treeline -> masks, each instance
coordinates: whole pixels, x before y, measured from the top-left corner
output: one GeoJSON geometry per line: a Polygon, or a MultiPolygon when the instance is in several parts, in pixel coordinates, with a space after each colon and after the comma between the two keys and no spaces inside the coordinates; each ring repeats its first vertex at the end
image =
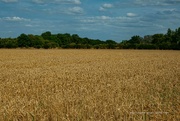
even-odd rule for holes
{"type": "Polygon", "coordinates": [[[16,38],[0,38],[0,48],[42,48],[46,49],[53,48],[63,48],[84,49],[88,49],[92,48],[97,49],[167,49],[180,50],[180,28],[179,28],[175,30],[168,29],[166,34],[161,34],[147,35],[143,37],[137,36],[139,35],[134,36],[129,40],[125,40],[119,43],[116,42],[112,40],[108,40],[104,41],[97,39],[82,38],[75,34],[72,35],[67,33],[63,34],[53,34],[49,31],[45,32],[40,35],[24,34],[22,34],[16,38]]]}
{"type": "Polygon", "coordinates": [[[30,34],[26,35],[27,34],[21,34],[19,37],[15,38],[0,38],[0,48],[43,48],[47,49],[52,48],[65,48],[84,49],[88,49],[92,48],[99,49],[99,48],[104,49],[115,49],[118,43],[112,40],[108,40],[104,41],[97,39],[82,38],[80,37],[76,34],[70,35],[69,33],[61,34],[52,34],[52,33],[48,31],[46,32],[45,32],[40,35],[34,35],[30,34]]]}
{"type": "Polygon", "coordinates": [[[138,36],[138,35],[131,37],[131,39],[129,40],[125,40],[118,44],[120,46],[117,48],[128,49],[162,49],[166,50],[170,49],[175,50],[180,50],[180,27],[174,31],[170,29],[168,29],[166,34],[161,34],[147,35],[143,37],[138,36]]]}

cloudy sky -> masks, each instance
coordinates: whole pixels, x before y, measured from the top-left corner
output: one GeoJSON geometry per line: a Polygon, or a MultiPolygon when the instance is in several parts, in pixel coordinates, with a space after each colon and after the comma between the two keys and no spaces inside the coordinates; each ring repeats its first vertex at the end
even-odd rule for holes
{"type": "Polygon", "coordinates": [[[175,29],[180,27],[180,0],[0,0],[0,38],[9,37],[18,37],[21,33],[30,34],[34,34],[39,35],[43,32],[50,31],[54,34],[60,33],[64,33],[77,34],[81,37],[86,37],[96,39],[106,40],[110,39],[114,40],[118,42],[122,40],[129,39],[134,35],[141,35],[139,36],[149,35],[157,33],[166,33],[168,28],[175,29]]]}

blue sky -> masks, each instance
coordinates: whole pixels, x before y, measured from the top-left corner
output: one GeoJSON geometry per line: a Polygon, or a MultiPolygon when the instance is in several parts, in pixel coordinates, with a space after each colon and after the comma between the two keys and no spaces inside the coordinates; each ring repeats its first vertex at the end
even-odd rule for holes
{"type": "Polygon", "coordinates": [[[166,33],[168,28],[175,29],[180,27],[180,0],[0,0],[0,38],[9,37],[18,37],[21,33],[30,34],[34,34],[39,35],[44,32],[50,31],[54,34],[60,33],[64,33],[77,34],[81,37],[89,37],[87,38],[106,40],[111,39],[119,42],[122,40],[130,39],[132,36],[137,35],[143,36],[146,35],[151,35],[157,33],[166,33]]]}

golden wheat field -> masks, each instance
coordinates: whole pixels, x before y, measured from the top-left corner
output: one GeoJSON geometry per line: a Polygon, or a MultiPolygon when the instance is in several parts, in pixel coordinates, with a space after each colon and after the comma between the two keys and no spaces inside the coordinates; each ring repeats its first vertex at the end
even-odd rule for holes
{"type": "Polygon", "coordinates": [[[0,121],[180,121],[180,51],[141,50],[70,50],[54,49],[50,50],[22,49],[0,49],[0,121]]]}

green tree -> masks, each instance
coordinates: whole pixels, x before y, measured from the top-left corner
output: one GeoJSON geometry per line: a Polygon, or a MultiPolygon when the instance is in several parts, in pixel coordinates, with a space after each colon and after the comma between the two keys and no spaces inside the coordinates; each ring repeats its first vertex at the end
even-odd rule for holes
{"type": "Polygon", "coordinates": [[[0,48],[4,48],[5,43],[4,39],[0,39],[0,48]]]}
{"type": "Polygon", "coordinates": [[[145,35],[142,42],[144,44],[148,44],[152,43],[153,37],[152,39],[152,35],[145,35]]]}
{"type": "Polygon", "coordinates": [[[17,39],[18,43],[18,46],[21,47],[31,47],[32,43],[30,38],[25,34],[21,34],[17,39]]]}
{"type": "Polygon", "coordinates": [[[174,43],[178,44],[180,41],[180,26],[179,28],[175,30],[174,38],[173,39],[172,43],[174,43]]]}
{"type": "Polygon", "coordinates": [[[166,31],[168,32],[164,35],[165,37],[165,41],[170,43],[174,42],[173,41],[174,30],[173,32],[170,28],[166,31]]]}
{"type": "Polygon", "coordinates": [[[72,42],[78,44],[79,44],[81,39],[77,34],[73,34],[72,37],[72,42]]]}
{"type": "Polygon", "coordinates": [[[115,49],[117,44],[115,41],[111,40],[106,40],[107,48],[108,49],[115,49]]]}
{"type": "Polygon", "coordinates": [[[15,39],[7,38],[6,40],[5,38],[5,43],[4,47],[7,48],[17,48],[18,47],[17,40],[15,39]]]}
{"type": "Polygon", "coordinates": [[[52,32],[48,31],[41,34],[41,35],[44,39],[45,40],[51,40],[51,33],[52,32]]]}
{"type": "Polygon", "coordinates": [[[165,39],[163,34],[155,34],[151,37],[153,38],[152,43],[154,44],[158,44],[162,43],[165,39]]]}
{"type": "Polygon", "coordinates": [[[142,42],[143,38],[137,35],[132,37],[131,38],[129,41],[130,44],[140,44],[142,42]]]}
{"type": "Polygon", "coordinates": [[[32,44],[32,48],[33,47],[38,49],[43,47],[43,42],[44,40],[41,36],[35,35],[30,34],[30,35],[27,36],[31,39],[32,44]]]}
{"type": "Polygon", "coordinates": [[[70,34],[68,33],[64,33],[66,34],[57,34],[57,43],[58,43],[60,47],[67,48],[67,47],[70,43],[74,43],[72,41],[72,38],[70,34]]]}

